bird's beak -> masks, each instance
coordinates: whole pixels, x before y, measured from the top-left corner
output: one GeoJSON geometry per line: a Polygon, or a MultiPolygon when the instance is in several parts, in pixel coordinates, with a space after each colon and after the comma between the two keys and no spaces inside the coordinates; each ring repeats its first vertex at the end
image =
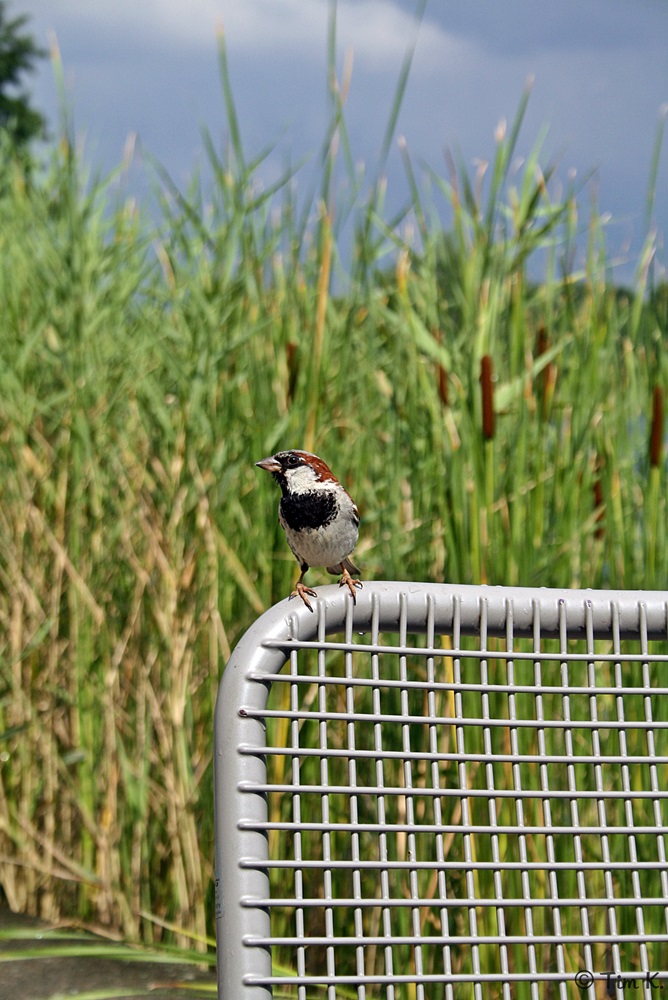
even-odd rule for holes
{"type": "Polygon", "coordinates": [[[254,464],[260,468],[271,473],[276,473],[281,471],[281,465],[272,455],[254,464]]]}

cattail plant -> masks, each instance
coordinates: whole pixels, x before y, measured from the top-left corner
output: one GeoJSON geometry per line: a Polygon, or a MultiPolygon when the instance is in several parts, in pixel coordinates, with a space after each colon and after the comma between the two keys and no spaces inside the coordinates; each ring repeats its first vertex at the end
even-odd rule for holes
{"type": "Polygon", "coordinates": [[[286,393],[288,404],[292,403],[295,393],[295,389],[299,370],[298,357],[298,346],[293,340],[286,343],[286,350],[287,372],[288,376],[287,383],[287,391],[286,393]]]}
{"type": "Polygon", "coordinates": [[[652,416],[649,449],[649,459],[651,468],[656,469],[660,468],[663,451],[663,436],[664,423],[663,400],[663,389],[661,385],[656,385],[653,390],[652,405],[652,416]]]}
{"type": "Polygon", "coordinates": [[[481,360],[481,373],[480,377],[482,400],[482,432],[484,441],[490,441],[494,438],[495,428],[494,398],[493,375],[493,364],[491,356],[485,354],[481,360]]]}
{"type": "MultiPolygon", "coordinates": [[[[448,377],[448,371],[442,362],[439,359],[436,363],[438,394],[441,403],[444,408],[448,408],[450,404],[448,377]]],[[[435,328],[432,332],[435,341],[440,345],[443,341],[443,337],[442,330],[435,328]]]]}
{"type": "Polygon", "coordinates": [[[482,409],[482,432],[484,452],[485,500],[481,512],[480,538],[481,550],[481,583],[487,583],[488,574],[486,568],[489,543],[489,520],[491,516],[494,499],[494,447],[495,425],[493,370],[493,363],[490,355],[484,355],[481,360],[481,372],[480,376],[482,409]]]}
{"type": "MultiPolygon", "coordinates": [[[[557,366],[553,361],[549,361],[542,370],[540,381],[541,403],[541,412],[544,419],[546,418],[549,412],[554,393],[557,375],[557,366]]],[[[539,358],[548,350],[550,345],[549,338],[545,325],[541,324],[538,331],[536,350],[537,357],[539,358]]]]}

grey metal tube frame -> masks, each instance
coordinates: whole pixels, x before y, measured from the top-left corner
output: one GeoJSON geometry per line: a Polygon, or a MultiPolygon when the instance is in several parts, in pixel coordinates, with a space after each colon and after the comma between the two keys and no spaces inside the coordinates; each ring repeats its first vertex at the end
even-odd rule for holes
{"type": "Polygon", "coordinates": [[[347,624],[357,631],[368,631],[374,614],[381,630],[397,632],[401,616],[412,634],[424,631],[430,614],[435,633],[452,633],[456,618],[462,635],[478,634],[483,606],[487,635],[504,636],[510,613],[515,636],[531,636],[539,614],[541,637],[558,636],[566,620],[569,638],[584,637],[588,629],[596,637],[611,637],[614,628],[622,638],[638,638],[642,628],[647,638],[666,640],[668,592],[588,591],[463,586],[419,583],[381,582],[364,584],[354,607],[348,593],[336,587],[320,587],[313,614],[298,601],[284,601],[267,611],[244,635],[228,662],[220,685],[215,716],[215,825],[216,917],[219,1000],[269,1000],[271,987],[254,981],[271,977],[271,949],[264,944],[243,943],[270,938],[270,913],[265,907],[254,908],[252,900],[265,901],[270,895],[268,872],[261,865],[268,857],[267,833],[259,828],[267,819],[267,804],[264,791],[252,792],[253,784],[261,789],[266,781],[266,766],[262,751],[267,731],[261,714],[267,705],[271,682],[258,682],[257,676],[278,674],[289,659],[291,641],[316,641],[323,617],[327,634],[340,633],[347,624]]]}

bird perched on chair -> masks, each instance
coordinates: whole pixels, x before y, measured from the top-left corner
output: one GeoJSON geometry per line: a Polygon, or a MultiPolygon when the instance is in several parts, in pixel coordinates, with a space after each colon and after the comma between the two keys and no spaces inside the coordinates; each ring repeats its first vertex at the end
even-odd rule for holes
{"type": "Polygon", "coordinates": [[[357,506],[323,460],[311,453],[301,450],[289,450],[279,452],[256,463],[257,466],[271,473],[281,489],[281,499],[279,503],[279,521],[286,534],[287,541],[300,566],[301,574],[290,597],[300,596],[310,611],[314,611],[308,598],[318,595],[305,585],[303,579],[310,566],[325,567],[330,574],[341,574],[340,586],[347,585],[355,602],[355,589],[362,586],[361,582],[350,575],[361,573],[349,558],[357,542],[360,518],[357,506]]]}

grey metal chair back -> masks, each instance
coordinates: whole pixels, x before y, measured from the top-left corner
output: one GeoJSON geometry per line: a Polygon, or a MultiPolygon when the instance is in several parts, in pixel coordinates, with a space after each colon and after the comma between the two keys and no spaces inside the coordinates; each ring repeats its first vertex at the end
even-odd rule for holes
{"type": "Polygon", "coordinates": [[[668,592],[600,592],[366,582],[355,603],[337,587],[320,588],[313,615],[299,601],[283,602],[264,614],[240,641],[225,670],[218,697],[215,728],[216,883],[219,996],[223,1000],[266,1000],[271,996],[406,1000],[625,996],[654,995],[668,980],[668,770],[668,592]]]}

